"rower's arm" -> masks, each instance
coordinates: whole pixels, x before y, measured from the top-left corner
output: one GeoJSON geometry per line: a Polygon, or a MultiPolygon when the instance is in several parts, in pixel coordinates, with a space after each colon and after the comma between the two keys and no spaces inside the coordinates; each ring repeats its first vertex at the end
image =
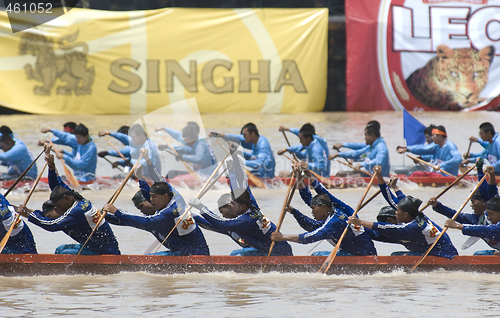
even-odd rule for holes
{"type": "Polygon", "coordinates": [[[114,132],[110,132],[109,135],[121,142],[123,144],[127,146],[130,144],[130,140],[128,135],[122,133],[114,132]]]}
{"type": "Polygon", "coordinates": [[[198,142],[192,150],[194,154],[185,154],[181,155],[182,160],[190,162],[196,164],[200,165],[207,161],[207,157],[210,157],[210,153],[208,147],[205,146],[208,145],[203,143],[199,142],[198,142]]]}
{"type": "Polygon", "coordinates": [[[182,132],[181,132],[168,128],[169,127],[165,127],[164,130],[166,132],[171,136],[177,141],[181,143],[181,144],[185,144],[185,143],[182,137],[182,132]]]}
{"type": "Polygon", "coordinates": [[[354,142],[345,142],[347,143],[343,143],[343,147],[348,148],[354,150],[358,150],[366,147],[367,146],[366,143],[354,142]]]}
{"type": "Polygon", "coordinates": [[[496,223],[498,224],[484,225],[469,225],[463,224],[463,228],[462,233],[465,235],[474,236],[483,238],[492,239],[496,241],[500,241],[500,224],[496,223]]]}
{"type": "Polygon", "coordinates": [[[314,179],[311,184],[311,185],[319,195],[321,193],[327,194],[331,201],[334,208],[340,210],[346,214],[347,216],[351,216],[354,212],[354,210],[348,205],[342,201],[337,198],[326,189],[323,184],[316,179],[314,179]]]}
{"type": "Polygon", "coordinates": [[[432,143],[433,144],[421,145],[415,145],[407,146],[407,150],[412,153],[420,155],[435,155],[438,147],[440,147],[436,144],[432,143]]]}
{"type": "MultiPolygon", "coordinates": [[[[88,168],[90,166],[95,166],[97,161],[97,150],[96,146],[92,142],[83,154],[82,153],[79,159],[77,159],[66,155],[62,156],[65,161],[72,169],[81,170],[88,168]]],[[[94,172],[95,174],[95,169],[94,172]]]]}
{"type": "Polygon", "coordinates": [[[76,140],[76,137],[72,134],[55,129],[52,129],[51,132],[57,137],[58,137],[61,142],[65,145],[70,146],[73,148],[77,148],[78,146],[78,144],[76,140]]]}
{"type": "Polygon", "coordinates": [[[58,176],[57,170],[53,169],[49,169],[48,174],[48,180],[50,189],[53,190],[55,187],[60,186],[66,188],[66,189],[71,190],[71,188],[65,183],[63,181],[59,175],[58,176]]]}
{"type": "Polygon", "coordinates": [[[234,142],[238,144],[241,144],[242,147],[248,149],[252,149],[253,144],[251,143],[247,143],[244,138],[243,135],[229,134],[224,134],[224,138],[225,140],[234,142]]]}
{"type": "Polygon", "coordinates": [[[383,183],[379,183],[379,187],[381,191],[381,192],[385,199],[387,203],[389,203],[390,206],[396,210],[397,210],[397,204],[402,197],[395,197],[392,193],[390,189],[385,182],[383,183]]]}
{"type": "Polygon", "coordinates": [[[323,225],[323,222],[318,221],[308,217],[301,213],[300,211],[296,209],[292,209],[291,213],[294,217],[300,226],[305,230],[310,232],[315,230],[323,225]]]}
{"type": "MultiPolygon", "coordinates": [[[[131,157],[130,152],[130,148],[131,147],[127,146],[126,147],[120,150],[119,150],[121,154],[125,157],[130,159],[131,157]]],[[[121,158],[121,157],[116,150],[113,149],[108,151],[108,155],[115,157],[117,157],[121,158]]]]}

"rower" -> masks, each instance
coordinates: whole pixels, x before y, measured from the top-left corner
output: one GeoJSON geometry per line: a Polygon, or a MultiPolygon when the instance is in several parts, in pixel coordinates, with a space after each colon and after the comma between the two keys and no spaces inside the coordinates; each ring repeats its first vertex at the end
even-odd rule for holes
{"type": "MultiPolygon", "coordinates": [[[[184,161],[193,164],[194,171],[203,175],[210,175],[213,171],[217,162],[214,154],[208,142],[204,139],[199,139],[199,127],[197,123],[193,122],[188,122],[181,132],[176,131],[167,127],[157,127],[155,131],[165,131],[182,144],[173,146],[178,155],[176,157],[176,161],[184,161]]],[[[190,173],[188,171],[170,170],[167,174],[167,179],[171,179],[178,175],[185,175],[190,173]]],[[[169,148],[167,145],[160,145],[158,149],[163,150],[169,148]]]]}
{"type": "MultiPolygon", "coordinates": [[[[77,125],[75,122],[65,122],[67,123],[63,124],[63,131],[67,133],[74,134],[74,131],[77,125]]],[[[61,141],[58,137],[52,137],[51,140],[54,144],[65,145],[67,145],[61,141]]],[[[44,144],[48,141],[46,140],[41,140],[39,141],[38,142],[38,146],[44,146],[44,144]]],[[[1,130],[0,132],[1,134],[1,130]]]]}
{"type": "MultiPolygon", "coordinates": [[[[17,224],[12,231],[8,240],[1,254],[37,254],[36,245],[31,231],[26,223],[20,218],[17,224]]],[[[14,207],[10,204],[4,196],[0,194],[0,218],[2,225],[0,228],[0,237],[4,238],[16,217],[17,212],[16,212],[14,207]]]]}
{"type": "MultiPolygon", "coordinates": [[[[113,163],[113,167],[120,165],[121,166],[134,165],[139,157],[141,147],[142,148],[148,149],[149,159],[160,173],[161,171],[161,160],[158,151],[158,147],[147,136],[142,126],[138,124],[134,124],[128,130],[128,134],[117,132],[115,133],[111,133],[107,131],[100,131],[101,136],[110,135],[128,147],[128,152],[124,150],[125,153],[121,153],[126,156],[130,156],[131,159],[126,161],[122,159],[113,163]]],[[[140,163],[144,168],[147,164],[145,158],[141,158],[140,163]]],[[[150,177],[146,170],[145,177],[150,177]]]]}
{"type": "Polygon", "coordinates": [[[64,151],[59,151],[55,154],[59,159],[63,159],[66,164],[73,169],[74,174],[78,181],[86,182],[95,180],[95,175],[97,163],[97,149],[91,137],[90,137],[88,128],[84,124],[80,124],[75,127],[73,134],[49,128],[42,128],[40,132],[44,133],[51,132],[60,139],[60,143],[72,147],[72,152],[64,151]]]}
{"type": "MultiPolygon", "coordinates": [[[[338,256],[371,255],[377,255],[373,242],[363,227],[356,227],[347,225],[347,218],[354,213],[351,207],[336,198],[330,193],[326,189],[323,185],[316,180],[308,170],[305,170],[306,176],[311,180],[311,184],[315,189],[318,194],[311,199],[311,194],[308,187],[301,182],[298,185],[300,194],[304,202],[311,207],[314,219],[306,216],[296,209],[290,206],[285,207],[287,212],[292,214],[302,228],[308,232],[293,235],[281,234],[278,230],[271,235],[272,240],[279,242],[284,241],[290,241],[303,244],[307,244],[327,239],[333,246],[337,243],[346,226],[349,226],[345,236],[341,243],[340,249],[337,254],[338,256]]],[[[328,251],[319,251],[312,254],[314,256],[326,256],[331,253],[328,251]]]]}
{"type": "Polygon", "coordinates": [[[274,153],[268,140],[266,137],[260,135],[256,125],[252,123],[248,123],[242,127],[240,135],[230,134],[221,134],[216,132],[212,132],[208,135],[211,137],[220,137],[226,140],[240,143],[243,148],[249,149],[252,151],[250,152],[243,151],[244,158],[246,159],[245,164],[251,173],[262,178],[273,178],[275,175],[275,162],[274,153]]]}
{"type": "MultiPolygon", "coordinates": [[[[455,219],[457,223],[485,226],[491,224],[485,212],[487,208],[485,202],[487,202],[491,199],[498,196],[498,191],[495,179],[495,171],[493,166],[489,166],[486,170],[487,174],[489,175],[488,184],[484,183],[480,186],[480,189],[473,194],[471,198],[471,206],[473,210],[473,213],[467,213],[461,212],[455,219]]],[[[431,198],[428,203],[432,206],[434,211],[451,218],[455,215],[456,211],[446,206],[439,202],[434,198],[431,198]]],[[[485,242],[493,248],[496,249],[500,246],[497,242],[488,237],[482,237],[485,242]]],[[[485,250],[484,250],[474,252],[474,255],[490,255],[495,251],[485,250]]],[[[470,239],[469,238],[462,249],[466,249],[476,242],[478,240],[470,239]]],[[[478,179],[482,179],[483,175],[482,168],[478,164],[478,179]]]]}
{"type": "MultiPolygon", "coordinates": [[[[48,175],[49,184],[51,191],[50,199],[55,208],[51,209],[48,202],[44,208],[45,212],[37,210],[32,210],[23,205],[19,206],[18,211],[22,216],[27,217],[29,221],[42,228],[48,231],[63,231],[80,244],[67,244],[59,246],[54,253],[59,254],[71,254],[76,255],[80,250],[97,224],[100,217],[100,211],[96,210],[90,201],[84,198],[78,193],[70,189],[62,180],[58,175],[55,166],[53,154],[48,154],[45,159],[47,161],[49,170],[48,175]]],[[[119,255],[120,253],[115,235],[106,221],[102,220],[97,229],[82,251],[81,255],[93,255],[108,254],[119,255]]]]}
{"type": "Polygon", "coordinates": [[[382,167],[382,176],[389,176],[390,170],[390,164],[389,153],[385,142],[381,135],[377,125],[368,125],[365,129],[365,136],[366,146],[360,149],[330,155],[328,160],[332,160],[338,157],[349,159],[353,159],[356,161],[363,161],[357,168],[363,168],[372,173],[374,166],[378,165],[382,167]]]}
{"type": "MultiPolygon", "coordinates": [[[[107,213],[106,218],[110,223],[116,225],[129,226],[144,230],[153,234],[159,242],[163,242],[176,223],[179,217],[184,212],[184,201],[181,205],[178,202],[179,193],[155,171],[149,171],[149,175],[152,176],[154,182],[151,187],[141,179],[141,190],[143,198],[150,203],[153,209],[152,215],[150,210],[142,206],[141,211],[145,216],[131,214],[117,208],[111,204],[105,204],[104,209],[107,213]]],[[[209,250],[202,232],[193,218],[189,215],[180,222],[172,233],[164,243],[164,246],[169,250],[155,253],[154,255],[172,256],[193,255],[209,255],[209,250]]],[[[147,149],[142,148],[141,153],[147,162],[149,170],[156,170],[148,155],[147,149]]]]}
{"type": "MultiPolygon", "coordinates": [[[[433,124],[428,125],[424,130],[424,135],[428,146],[429,145],[434,144],[434,142],[432,136],[432,130],[438,127],[433,124]]],[[[413,171],[427,171],[429,167],[424,165],[419,164],[418,160],[413,160],[415,164],[414,168],[413,166],[413,171]]],[[[435,155],[434,154],[431,154],[427,155],[423,155],[417,157],[427,162],[431,162],[435,159],[435,155]]]]}
{"type": "MultiPolygon", "coordinates": [[[[2,134],[0,137],[0,147],[4,152],[0,154],[0,164],[8,167],[8,172],[0,174],[0,180],[15,180],[24,172],[33,161],[33,157],[27,148],[26,145],[19,140],[13,138],[11,134],[2,134]]],[[[25,176],[24,179],[36,179],[37,175],[37,168],[34,164],[25,176]]]]}
{"type": "Polygon", "coordinates": [[[455,176],[458,174],[459,167],[462,162],[462,158],[455,144],[448,140],[446,130],[444,126],[438,126],[432,130],[432,136],[434,143],[426,145],[416,145],[404,147],[400,146],[397,147],[397,152],[402,154],[408,151],[409,152],[420,155],[434,155],[432,162],[435,168],[429,168],[429,171],[416,171],[412,173],[411,177],[441,177],[445,175],[439,171],[441,169],[455,176]]]}
{"type": "MultiPolygon", "coordinates": [[[[366,221],[350,216],[348,223],[368,228],[405,246],[409,251],[398,252],[394,252],[390,255],[421,255],[426,252],[440,234],[442,230],[438,225],[426,217],[419,209],[422,201],[416,198],[409,196],[401,196],[397,197],[392,194],[389,188],[386,188],[387,191],[381,191],[386,200],[396,211],[396,217],[398,224],[387,223],[366,221]]],[[[448,235],[445,233],[430,252],[430,255],[444,257],[451,259],[458,254],[448,235]]],[[[381,167],[375,167],[375,172],[380,179],[381,177],[381,167]]]]}
{"type": "Polygon", "coordinates": [[[491,250],[479,251],[473,254],[476,255],[500,255],[500,208],[500,197],[494,197],[486,202],[486,213],[489,224],[462,224],[452,219],[445,220],[445,226],[455,229],[459,229],[465,235],[482,238],[487,244],[496,250],[491,250]]]}
{"type": "Polygon", "coordinates": [[[281,155],[286,152],[296,154],[297,158],[302,160],[306,159],[307,168],[325,177],[330,177],[330,169],[328,157],[326,155],[324,149],[319,142],[318,139],[314,139],[314,132],[306,123],[300,130],[298,135],[301,145],[295,145],[278,151],[278,155],[281,155]]]}
{"type": "Polygon", "coordinates": [[[499,134],[495,132],[494,126],[488,122],[484,122],[479,127],[479,134],[480,138],[474,137],[475,136],[469,137],[470,141],[479,143],[484,149],[481,153],[471,153],[468,157],[465,153],[463,164],[474,163],[480,158],[487,159],[494,168],[496,173],[500,175],[500,141],[499,134]]]}

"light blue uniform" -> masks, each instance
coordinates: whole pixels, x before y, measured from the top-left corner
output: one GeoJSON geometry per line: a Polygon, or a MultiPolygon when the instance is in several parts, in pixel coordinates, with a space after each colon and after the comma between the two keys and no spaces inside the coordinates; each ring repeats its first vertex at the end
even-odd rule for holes
{"type": "Polygon", "coordinates": [[[420,155],[435,155],[434,160],[430,162],[435,165],[439,165],[441,169],[456,176],[458,172],[459,167],[462,161],[462,158],[455,144],[448,140],[446,142],[441,148],[438,144],[419,145],[407,146],[408,151],[420,155]]]}
{"type": "Polygon", "coordinates": [[[250,172],[262,178],[273,178],[275,175],[275,160],[273,151],[269,142],[266,137],[260,135],[256,145],[245,142],[243,135],[225,134],[225,139],[231,141],[240,143],[243,148],[249,149],[253,152],[243,152],[245,160],[245,165],[250,168],[250,172]]]}
{"type": "MultiPolygon", "coordinates": [[[[15,143],[11,149],[6,152],[0,154],[0,164],[8,167],[8,173],[13,175],[17,177],[23,173],[28,167],[34,159],[24,143],[17,139],[13,138],[15,143]]],[[[25,176],[36,180],[37,174],[37,168],[34,164],[25,176]]]]}
{"type": "MultiPolygon", "coordinates": [[[[131,137],[125,134],[120,133],[116,132],[117,133],[110,133],[110,135],[118,140],[124,144],[129,146],[120,151],[126,158],[130,157],[131,164],[134,165],[139,157],[140,155],[140,149],[143,148],[148,149],[149,157],[151,161],[160,174],[161,172],[161,161],[158,150],[157,146],[148,138],[143,145],[135,145],[133,142],[131,137]]],[[[140,163],[143,167],[148,167],[145,159],[141,158],[140,163]]],[[[126,161],[122,160],[117,161],[120,165],[125,166],[125,162],[126,161]]],[[[150,178],[148,171],[144,171],[144,176],[150,178]]]]}
{"type": "Polygon", "coordinates": [[[95,179],[95,175],[97,162],[97,149],[92,139],[85,144],[80,146],[77,142],[75,135],[54,129],[50,130],[55,136],[59,138],[62,143],[72,148],[72,152],[63,151],[64,155],[63,158],[66,164],[73,169],[74,174],[78,181],[87,182],[95,179]]]}
{"type": "Polygon", "coordinates": [[[168,133],[175,139],[183,145],[177,145],[173,146],[173,147],[181,157],[183,161],[193,163],[193,167],[195,171],[201,171],[201,173],[210,175],[214,171],[216,167],[217,162],[214,154],[208,142],[204,139],[199,139],[191,146],[187,145],[184,141],[182,137],[182,133],[169,128],[163,129],[168,133]]]}
{"type": "MultiPolygon", "coordinates": [[[[130,150],[128,144],[122,142],[123,139],[123,137],[121,141],[120,138],[116,135],[117,133],[110,132],[109,135],[120,141],[120,142],[126,146],[124,149],[120,150],[120,152],[125,158],[130,159],[130,150]]],[[[109,152],[108,150],[108,155],[115,157],[121,158],[120,154],[115,150],[110,150],[109,152]]]]}
{"type": "Polygon", "coordinates": [[[360,166],[373,174],[373,168],[377,165],[382,167],[382,176],[389,176],[390,170],[390,161],[387,146],[383,138],[379,137],[372,145],[367,145],[361,149],[345,152],[341,152],[337,155],[342,158],[353,159],[357,161],[363,161],[360,166]]]}
{"type": "Polygon", "coordinates": [[[496,133],[491,143],[480,140],[478,140],[478,143],[485,148],[481,153],[470,153],[470,162],[476,162],[479,158],[486,159],[493,165],[497,174],[500,174],[500,139],[498,133],[496,133]]]}
{"type": "MultiPolygon", "coordinates": [[[[324,175],[329,177],[330,173],[330,167],[331,163],[328,159],[330,153],[326,139],[323,138],[315,134],[314,136],[313,134],[313,139],[319,143],[323,149],[325,153],[325,157],[327,158],[326,165],[326,171],[328,171],[328,175],[324,175]]],[[[300,129],[294,128],[290,128],[289,131],[294,134],[298,136],[300,129]]]]}
{"type": "Polygon", "coordinates": [[[330,177],[330,170],[327,163],[331,162],[327,158],[324,150],[320,144],[317,140],[313,140],[307,147],[300,145],[295,145],[286,149],[290,152],[295,153],[298,159],[303,160],[305,159],[308,163],[308,169],[317,173],[325,177],[330,177]]]}

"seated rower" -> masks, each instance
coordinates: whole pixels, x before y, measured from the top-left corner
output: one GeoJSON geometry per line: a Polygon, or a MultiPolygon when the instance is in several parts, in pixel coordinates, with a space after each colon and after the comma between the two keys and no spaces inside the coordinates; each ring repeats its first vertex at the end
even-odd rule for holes
{"type": "MultiPolygon", "coordinates": [[[[146,182],[141,183],[142,194],[146,200],[150,202],[154,210],[153,214],[145,214],[151,212],[140,209],[146,216],[135,215],[127,213],[111,204],[105,204],[104,209],[107,213],[106,218],[111,224],[135,227],[152,233],[160,243],[164,241],[167,236],[174,227],[180,216],[184,210],[179,207],[172,188],[168,182],[152,179],[156,182],[150,187],[146,182]]],[[[209,249],[203,234],[194,219],[188,214],[177,226],[169,237],[163,244],[170,250],[155,253],[155,255],[175,256],[192,255],[209,255],[209,249]]],[[[148,156],[147,149],[140,149],[148,164],[148,168],[154,171],[154,166],[148,156]]],[[[150,170],[149,174],[154,177],[157,173],[150,170]]]]}
{"type": "MultiPolygon", "coordinates": [[[[31,231],[26,223],[21,219],[19,219],[17,225],[15,225],[5,246],[1,254],[37,254],[36,245],[31,231]]],[[[0,194],[0,218],[2,225],[0,228],[0,237],[4,238],[12,224],[17,214],[14,207],[10,204],[4,196],[0,194]]]]}
{"type": "Polygon", "coordinates": [[[489,224],[462,224],[452,219],[445,220],[445,226],[455,229],[461,230],[464,235],[482,238],[487,244],[496,250],[480,251],[482,252],[477,254],[475,252],[474,255],[500,255],[500,216],[500,197],[494,197],[486,202],[486,212],[489,224]]]}
{"type": "Polygon", "coordinates": [[[240,143],[243,148],[250,149],[251,152],[244,151],[243,153],[245,160],[244,164],[249,170],[253,174],[262,178],[273,178],[275,175],[275,162],[274,153],[268,140],[266,137],[260,135],[256,125],[252,123],[248,123],[242,127],[240,135],[228,134],[220,134],[212,131],[209,135],[211,137],[221,137],[229,141],[240,143]]]}
{"type": "MultiPolygon", "coordinates": [[[[396,217],[398,224],[365,221],[357,218],[349,217],[349,223],[356,225],[360,225],[373,230],[386,237],[398,242],[406,247],[409,251],[392,253],[391,255],[421,255],[427,251],[439,235],[442,230],[439,226],[430,220],[421,212],[418,209],[422,202],[421,200],[408,196],[394,197],[384,182],[379,182],[382,194],[391,207],[396,208],[396,217]]],[[[429,255],[452,258],[458,254],[446,232],[431,251],[429,255]]],[[[381,167],[375,167],[376,174],[381,177],[380,171],[381,167]]]]}
{"type": "MultiPolygon", "coordinates": [[[[310,200],[311,194],[308,187],[304,186],[302,182],[298,185],[301,196],[306,204],[311,207],[314,219],[306,216],[296,209],[290,206],[286,206],[286,211],[294,216],[300,226],[308,232],[294,235],[282,234],[278,231],[272,233],[271,238],[275,241],[290,241],[303,244],[307,244],[327,239],[332,245],[336,244],[346,227],[349,226],[347,233],[341,243],[340,249],[337,254],[338,256],[371,255],[377,255],[373,242],[363,227],[355,227],[347,224],[348,215],[352,215],[354,211],[346,204],[331,195],[321,183],[320,183],[306,170],[306,175],[312,180],[311,184],[315,189],[318,194],[310,200]],[[343,213],[347,210],[349,214],[343,213]]],[[[314,252],[313,256],[326,256],[330,254],[330,251],[314,252]]]]}
{"type": "MultiPolygon", "coordinates": [[[[15,180],[27,169],[34,159],[24,143],[18,140],[16,140],[9,134],[2,134],[0,137],[0,147],[4,152],[0,154],[0,164],[8,167],[8,173],[1,173],[0,180],[15,180]]],[[[24,178],[34,180],[37,176],[37,169],[36,165],[33,165],[24,178]]]]}
{"type": "Polygon", "coordinates": [[[349,159],[353,159],[356,161],[363,161],[357,168],[363,168],[370,172],[373,172],[373,167],[377,165],[382,167],[382,176],[389,176],[390,170],[390,162],[388,148],[383,138],[381,137],[380,132],[376,125],[370,125],[365,128],[365,136],[366,146],[360,149],[330,155],[328,160],[332,160],[338,157],[349,159]]]}
{"type": "MultiPolygon", "coordinates": [[[[68,244],[60,246],[56,249],[56,254],[77,254],[95,227],[101,215],[99,211],[95,209],[91,202],[84,198],[78,193],[70,189],[61,179],[56,173],[53,155],[49,154],[45,158],[48,164],[49,170],[48,175],[49,185],[52,191],[50,197],[55,209],[44,212],[37,210],[33,211],[22,205],[18,207],[18,212],[23,216],[27,217],[29,221],[48,231],[63,231],[80,244],[68,244]]],[[[81,254],[84,255],[92,255],[109,254],[120,255],[118,243],[114,234],[106,220],[102,220],[94,234],[91,237],[81,254]]]]}
{"type": "MultiPolygon", "coordinates": [[[[182,133],[166,127],[160,127],[156,128],[156,132],[163,130],[170,134],[173,138],[182,143],[182,145],[177,145],[173,146],[178,155],[176,157],[176,161],[184,161],[193,164],[194,171],[200,174],[206,175],[210,175],[215,168],[217,162],[214,154],[208,142],[204,139],[199,139],[199,126],[194,122],[188,122],[186,126],[182,129],[182,133]]],[[[167,179],[171,179],[179,175],[185,175],[189,173],[188,171],[171,170],[167,174],[167,179]]],[[[162,150],[169,147],[166,145],[161,145],[158,147],[162,150]]]]}
{"type": "MultiPolygon", "coordinates": [[[[193,215],[194,218],[200,227],[204,229],[216,232],[227,235],[244,250],[236,250],[240,252],[235,251],[232,253],[245,253],[245,254],[249,252],[253,253],[255,249],[245,242],[245,240],[239,236],[236,232],[232,231],[221,231],[212,226],[213,225],[203,217],[199,215],[193,215]]],[[[224,218],[231,218],[231,210],[230,206],[231,200],[231,193],[224,193],[218,200],[218,209],[221,214],[224,218]]]]}
{"type": "MultiPolygon", "coordinates": [[[[471,199],[471,206],[473,210],[473,213],[469,213],[461,212],[455,219],[459,224],[484,225],[489,225],[491,224],[487,217],[486,208],[487,208],[485,202],[487,202],[491,199],[498,196],[497,186],[495,180],[495,171],[493,166],[489,166],[486,170],[489,176],[488,185],[484,183],[480,186],[479,192],[474,193],[471,199]]],[[[446,206],[439,202],[434,198],[430,198],[429,203],[433,207],[434,211],[451,218],[455,215],[456,211],[446,206]]],[[[467,240],[462,248],[463,249],[469,248],[480,239],[478,236],[473,236],[467,240]]],[[[490,245],[492,248],[496,249],[498,244],[497,242],[489,238],[483,238],[486,244],[490,245]]],[[[490,255],[494,251],[486,250],[482,250],[474,252],[474,255],[490,255]]],[[[482,179],[483,176],[482,169],[478,164],[478,178],[482,179]]]]}
{"type": "MultiPolygon", "coordinates": [[[[251,196],[248,189],[236,188],[231,193],[231,197],[230,208],[225,217],[221,217],[212,212],[196,198],[192,198],[188,203],[201,212],[201,216],[215,229],[221,233],[235,232],[250,247],[231,252],[231,256],[267,256],[271,245],[271,233],[276,230],[276,226],[263,215],[260,210],[251,203],[251,196]]],[[[292,251],[291,246],[286,242],[278,242],[273,249],[272,255],[277,256],[292,256],[292,251]]]]}
{"type": "MultiPolygon", "coordinates": [[[[325,157],[328,158],[330,154],[328,145],[326,139],[325,139],[321,137],[316,134],[315,127],[310,123],[306,123],[300,128],[303,129],[308,129],[312,131],[314,141],[316,141],[320,144],[324,151],[325,157]]],[[[299,137],[300,129],[296,128],[288,128],[280,125],[279,130],[280,132],[285,131],[289,131],[299,137]]],[[[330,160],[326,160],[327,167],[326,168],[327,171],[330,172],[330,160]]]]}
{"type": "Polygon", "coordinates": [[[495,132],[494,126],[488,122],[484,122],[479,127],[479,134],[480,138],[474,137],[470,137],[470,141],[474,142],[478,142],[484,149],[481,153],[472,153],[469,155],[465,154],[463,164],[474,163],[479,159],[488,160],[493,167],[494,167],[497,174],[500,174],[500,141],[499,134],[495,132]]]}
{"type": "MultiPolygon", "coordinates": [[[[139,157],[141,148],[148,149],[149,159],[159,172],[161,173],[161,160],[159,155],[157,146],[147,136],[142,126],[138,124],[133,124],[128,131],[128,135],[120,132],[114,133],[101,131],[99,135],[110,135],[121,142],[128,147],[119,151],[126,157],[131,158],[130,161],[120,160],[113,163],[113,167],[120,165],[123,166],[131,165],[133,166],[139,157]]],[[[142,158],[140,162],[141,166],[147,166],[145,158],[142,158]]],[[[151,178],[146,170],[145,177],[151,178]]]]}
{"type": "Polygon", "coordinates": [[[56,154],[59,159],[63,159],[68,166],[73,169],[74,174],[78,181],[86,182],[95,180],[95,175],[97,163],[97,149],[92,139],[86,126],[82,124],[80,124],[75,127],[74,134],[60,131],[55,129],[47,128],[41,128],[42,133],[52,132],[55,136],[59,138],[62,144],[72,147],[72,152],[64,151],[60,151],[56,154]]]}
{"type": "Polygon", "coordinates": [[[447,176],[438,170],[441,169],[455,176],[458,174],[460,164],[462,163],[462,158],[455,144],[448,140],[446,130],[443,126],[438,126],[432,130],[432,136],[434,143],[426,145],[416,145],[404,147],[398,146],[396,151],[401,154],[408,152],[406,151],[419,155],[433,155],[431,162],[434,166],[434,168],[429,168],[429,171],[416,171],[410,176],[415,177],[420,177],[424,176],[429,177],[436,177],[447,176]]]}
{"type": "Polygon", "coordinates": [[[314,139],[314,132],[310,128],[306,128],[302,127],[299,132],[299,138],[301,145],[292,146],[278,151],[278,155],[282,155],[283,153],[288,152],[296,154],[297,158],[301,160],[306,160],[307,165],[307,169],[315,172],[322,176],[326,177],[330,177],[329,161],[327,157],[323,148],[317,139],[314,139]]]}

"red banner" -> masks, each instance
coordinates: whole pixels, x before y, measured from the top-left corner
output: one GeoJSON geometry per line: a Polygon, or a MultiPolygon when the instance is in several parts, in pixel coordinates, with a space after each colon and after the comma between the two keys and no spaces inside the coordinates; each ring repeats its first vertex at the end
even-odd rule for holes
{"type": "Polygon", "coordinates": [[[500,16],[500,1],[492,0],[457,0],[453,1],[431,0],[346,0],[347,56],[347,65],[346,90],[348,111],[415,110],[449,110],[453,111],[496,110],[500,108],[500,16]]]}

